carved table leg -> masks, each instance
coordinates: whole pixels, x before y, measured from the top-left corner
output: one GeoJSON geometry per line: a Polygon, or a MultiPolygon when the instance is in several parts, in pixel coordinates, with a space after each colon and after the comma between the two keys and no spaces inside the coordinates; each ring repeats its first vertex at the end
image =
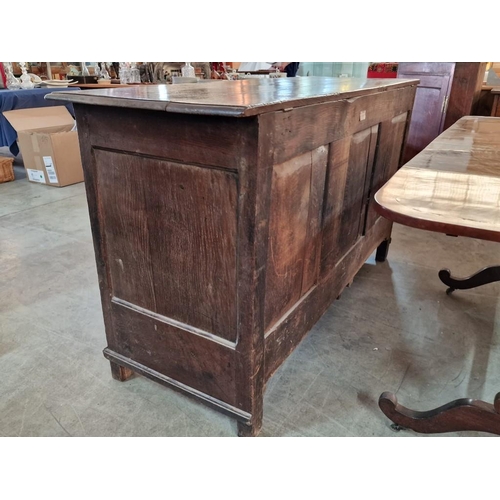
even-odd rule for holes
{"type": "Polygon", "coordinates": [[[466,278],[456,278],[451,276],[451,272],[447,269],[443,269],[439,271],[439,277],[442,282],[449,287],[446,292],[448,295],[457,289],[469,289],[495,282],[500,281],[500,266],[491,266],[485,268],[466,278]]]}
{"type": "Polygon", "coordinates": [[[425,411],[414,411],[399,404],[395,395],[385,391],[379,398],[379,406],[383,413],[393,422],[400,427],[427,434],[463,431],[480,431],[500,435],[500,393],[497,394],[493,405],[480,400],[476,400],[465,398],[453,401],[433,410],[425,411]]]}
{"type": "Polygon", "coordinates": [[[389,248],[391,242],[391,238],[390,238],[386,240],[385,240],[377,247],[375,259],[378,262],[385,262],[386,259],[388,254],[389,248]]]}
{"type": "Polygon", "coordinates": [[[132,376],[134,372],[128,368],[119,365],[114,362],[110,361],[110,362],[112,377],[117,380],[121,381],[125,381],[132,376]]]}

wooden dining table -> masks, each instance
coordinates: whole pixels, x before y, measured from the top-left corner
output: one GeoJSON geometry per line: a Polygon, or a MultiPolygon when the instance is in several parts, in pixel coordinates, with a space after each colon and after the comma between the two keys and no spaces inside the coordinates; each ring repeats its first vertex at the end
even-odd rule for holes
{"type": "MultiPolygon", "coordinates": [[[[389,220],[415,228],[438,232],[453,236],[462,236],[500,242],[500,118],[490,117],[467,116],[460,119],[399,170],[375,195],[375,210],[389,220]]],[[[500,391],[492,404],[479,400],[464,398],[447,403],[440,407],[429,411],[416,411],[400,405],[394,393],[384,392],[379,399],[379,407],[392,422],[395,430],[403,428],[423,433],[439,433],[461,431],[478,431],[500,434],[500,391]]],[[[470,277],[457,278],[447,269],[440,270],[438,276],[447,287],[446,293],[478,287],[500,280],[500,264],[482,268],[470,277]]]]}

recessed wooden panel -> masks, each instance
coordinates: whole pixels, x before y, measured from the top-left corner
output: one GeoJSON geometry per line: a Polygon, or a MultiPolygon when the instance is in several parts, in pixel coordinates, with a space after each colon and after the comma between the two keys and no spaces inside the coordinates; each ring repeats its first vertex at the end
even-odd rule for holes
{"type": "Polygon", "coordinates": [[[327,148],[323,146],[274,167],[272,185],[269,225],[268,262],[266,274],[265,313],[265,324],[267,328],[276,322],[301,296],[316,280],[318,269],[318,253],[320,246],[320,221],[322,206],[322,197],[327,156],[327,148]]]}
{"type": "Polygon", "coordinates": [[[370,145],[372,138],[372,126],[353,135],[351,141],[345,186],[343,200],[343,207],[340,222],[340,226],[339,237],[337,241],[337,255],[340,257],[353,245],[359,236],[362,230],[362,219],[364,214],[365,198],[364,200],[367,171],[367,167],[370,150],[370,145]]]}
{"type": "Polygon", "coordinates": [[[173,326],[125,307],[113,302],[112,307],[114,324],[120,336],[120,341],[116,344],[109,342],[109,348],[114,351],[192,388],[231,404],[235,405],[235,354],[233,349],[189,332],[183,331],[173,326]]]}
{"type": "Polygon", "coordinates": [[[370,127],[370,140],[366,165],[365,185],[362,200],[361,222],[359,235],[365,235],[366,231],[366,227],[371,186],[376,174],[375,162],[378,149],[378,136],[379,124],[370,127]]]}
{"type": "Polygon", "coordinates": [[[237,182],[236,175],[225,171],[186,165],[132,155],[96,150],[100,206],[104,223],[107,254],[111,256],[108,263],[113,296],[167,317],[232,341],[236,341],[236,256],[237,182]]]}
{"type": "Polygon", "coordinates": [[[374,195],[397,170],[401,158],[404,135],[407,123],[408,113],[406,112],[394,117],[392,120],[381,122],[379,129],[378,149],[370,189],[370,199],[368,208],[365,232],[372,227],[376,219],[380,216],[376,211],[374,207],[374,195]]]}
{"type": "Polygon", "coordinates": [[[306,244],[304,255],[304,265],[301,295],[305,294],[316,282],[318,277],[321,253],[321,222],[324,198],[326,170],[328,155],[328,147],[323,146],[312,151],[312,158],[309,209],[307,229],[306,244]]]}
{"type": "Polygon", "coordinates": [[[403,160],[404,164],[417,154],[439,135],[443,129],[446,107],[445,99],[449,92],[454,70],[454,63],[402,63],[398,72],[398,77],[404,78],[408,77],[419,78],[420,82],[417,88],[403,160]]]}
{"type": "Polygon", "coordinates": [[[304,263],[304,253],[306,242],[309,211],[311,164],[311,153],[307,153],[274,167],[272,182],[271,201],[269,220],[268,259],[266,275],[265,312],[265,324],[267,328],[282,316],[287,309],[300,298],[304,263]]]}
{"type": "Polygon", "coordinates": [[[326,190],[323,213],[323,226],[322,249],[321,254],[323,259],[330,255],[335,256],[338,252],[337,242],[340,237],[341,220],[342,218],[344,194],[348,169],[351,137],[348,137],[330,144],[328,162],[326,181],[326,190]]]}
{"type": "Polygon", "coordinates": [[[142,188],[143,178],[134,166],[140,160],[134,157],[95,150],[94,155],[97,167],[98,203],[100,216],[104,219],[104,224],[107,265],[107,273],[111,283],[110,296],[115,295],[136,305],[156,312],[153,270],[150,253],[150,238],[147,219],[146,194],[142,188]]]}
{"type": "Polygon", "coordinates": [[[445,94],[442,89],[433,87],[420,87],[417,92],[415,102],[415,108],[412,117],[407,144],[408,152],[404,162],[408,161],[430,143],[434,138],[438,136],[441,130],[440,116],[445,94]],[[432,114],[427,110],[432,109],[432,114]]]}
{"type": "Polygon", "coordinates": [[[446,130],[460,118],[467,115],[479,115],[477,106],[480,96],[487,63],[481,62],[457,62],[455,66],[446,114],[443,130],[446,130]]]}
{"type": "Polygon", "coordinates": [[[333,262],[338,262],[364,232],[368,195],[373,174],[377,143],[378,131],[378,125],[374,125],[355,134],[351,137],[330,144],[330,152],[328,168],[326,198],[323,219],[323,233],[322,252],[323,268],[330,267],[333,262]]]}

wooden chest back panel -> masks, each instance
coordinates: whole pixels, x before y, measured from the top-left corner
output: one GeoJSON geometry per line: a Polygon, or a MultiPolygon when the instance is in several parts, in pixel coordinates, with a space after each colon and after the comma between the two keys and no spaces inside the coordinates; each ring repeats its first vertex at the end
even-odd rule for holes
{"type": "Polygon", "coordinates": [[[301,297],[317,282],[319,274],[321,255],[322,221],[322,215],[325,193],[325,184],[329,154],[329,147],[321,146],[311,152],[312,159],[311,166],[311,175],[308,218],[307,233],[304,255],[304,267],[302,283],[301,297]]]}
{"type": "Polygon", "coordinates": [[[372,174],[375,146],[378,134],[378,126],[373,126],[352,135],[346,178],[346,182],[343,195],[343,210],[341,218],[339,237],[336,243],[338,257],[342,256],[357,240],[363,232],[364,226],[364,216],[366,205],[366,198],[370,183],[372,174]]]}
{"type": "Polygon", "coordinates": [[[315,284],[325,276],[356,244],[373,226],[378,218],[372,207],[372,195],[395,171],[399,162],[409,112],[415,92],[413,87],[385,93],[276,113],[273,124],[276,147],[273,153],[274,162],[269,217],[269,231],[265,302],[265,329],[266,335],[278,326],[315,284]]]}
{"type": "Polygon", "coordinates": [[[102,222],[104,229],[107,254],[111,256],[107,265],[113,296],[161,315],[232,341],[236,341],[236,238],[237,216],[237,174],[221,170],[204,168],[109,151],[95,150],[102,222]]]}
{"type": "Polygon", "coordinates": [[[347,177],[349,167],[349,157],[351,142],[351,137],[346,137],[330,144],[327,175],[326,179],[324,203],[322,221],[322,239],[320,243],[322,247],[321,253],[322,259],[334,252],[336,258],[340,251],[336,246],[340,244],[341,224],[343,219],[344,207],[344,193],[346,189],[347,177]]]}
{"type": "Polygon", "coordinates": [[[374,125],[353,135],[332,144],[325,198],[323,226],[322,261],[338,262],[366,231],[366,220],[367,201],[372,185],[375,173],[374,167],[378,141],[378,125],[374,125]]]}
{"type": "Polygon", "coordinates": [[[269,217],[268,261],[266,275],[265,325],[266,329],[279,319],[301,296],[316,281],[319,259],[317,253],[317,240],[320,230],[320,219],[324,181],[328,149],[323,146],[313,151],[305,153],[274,167],[273,171],[269,217]]]}
{"type": "Polygon", "coordinates": [[[266,275],[265,322],[267,332],[317,282],[321,255],[337,261],[353,246],[364,231],[368,196],[371,188],[378,135],[378,125],[374,125],[353,135],[303,154],[274,167],[271,194],[269,221],[268,261],[266,275]]]}

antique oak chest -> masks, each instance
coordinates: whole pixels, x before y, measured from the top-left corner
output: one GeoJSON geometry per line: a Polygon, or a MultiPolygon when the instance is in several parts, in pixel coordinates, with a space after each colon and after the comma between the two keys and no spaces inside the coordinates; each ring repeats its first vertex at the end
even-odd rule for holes
{"type": "Polygon", "coordinates": [[[237,419],[240,435],[257,435],[262,423],[264,389],[266,382],[351,280],[376,247],[378,260],[385,259],[392,223],[378,216],[373,207],[373,195],[398,168],[418,80],[305,77],[150,86],[55,93],[49,98],[74,102],[107,337],[104,355],[110,361],[113,376],[122,381],[135,372],[195,397],[237,419]]]}

